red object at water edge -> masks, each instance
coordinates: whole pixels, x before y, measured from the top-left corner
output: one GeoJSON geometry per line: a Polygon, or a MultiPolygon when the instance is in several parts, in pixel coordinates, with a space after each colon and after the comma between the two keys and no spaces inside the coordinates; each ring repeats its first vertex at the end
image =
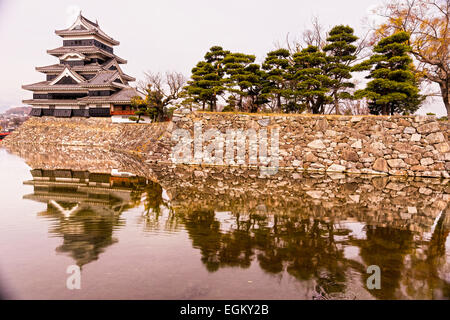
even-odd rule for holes
{"type": "Polygon", "coordinates": [[[4,139],[6,136],[10,134],[10,132],[5,132],[1,133],[0,131],[0,140],[4,139]]]}

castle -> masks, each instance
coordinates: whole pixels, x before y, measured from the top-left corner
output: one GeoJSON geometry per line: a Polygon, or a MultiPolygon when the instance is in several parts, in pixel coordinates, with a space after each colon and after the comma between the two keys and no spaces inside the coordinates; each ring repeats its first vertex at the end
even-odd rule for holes
{"type": "Polygon", "coordinates": [[[130,103],[131,98],[139,94],[136,89],[128,84],[136,79],[122,72],[120,65],[128,62],[114,54],[114,46],[119,45],[119,41],[112,38],[101,30],[97,22],[93,22],[84,17],[80,12],[76,20],[69,28],[55,31],[56,34],[63,38],[63,46],[46,51],[47,53],[58,58],[60,63],[35,68],[46,75],[46,80],[36,83],[22,86],[22,88],[33,92],[33,98],[22,102],[32,106],[31,116],[77,117],[107,117],[117,115],[133,115],[134,111],[130,103]]]}

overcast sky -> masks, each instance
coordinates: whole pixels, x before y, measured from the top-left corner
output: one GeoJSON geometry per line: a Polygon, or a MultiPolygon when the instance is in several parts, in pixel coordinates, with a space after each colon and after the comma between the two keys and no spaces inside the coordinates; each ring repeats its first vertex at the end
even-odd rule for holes
{"type": "MultiPolygon", "coordinates": [[[[283,43],[288,32],[292,39],[299,38],[303,30],[310,26],[312,17],[317,16],[324,26],[329,27],[339,24],[347,24],[353,27],[357,35],[363,33],[362,19],[368,16],[371,9],[383,0],[221,0],[146,0],[72,1],[28,0],[0,0],[0,59],[1,63],[0,94],[0,112],[11,106],[20,106],[22,99],[31,97],[32,93],[21,89],[21,85],[44,80],[45,76],[33,68],[56,63],[58,59],[47,54],[46,50],[62,46],[62,39],[54,34],[54,30],[70,26],[74,21],[80,9],[85,17],[94,21],[98,19],[99,25],[108,34],[122,43],[115,49],[115,53],[129,62],[123,68],[125,72],[137,78],[142,78],[144,71],[149,70],[154,72],[179,71],[189,77],[192,68],[212,45],[220,45],[228,50],[256,54],[258,62],[263,60],[266,53],[275,48],[276,43],[283,43]]],[[[421,109],[418,113],[433,112],[442,116],[446,113],[441,101],[437,100],[429,106],[421,109]]]]}

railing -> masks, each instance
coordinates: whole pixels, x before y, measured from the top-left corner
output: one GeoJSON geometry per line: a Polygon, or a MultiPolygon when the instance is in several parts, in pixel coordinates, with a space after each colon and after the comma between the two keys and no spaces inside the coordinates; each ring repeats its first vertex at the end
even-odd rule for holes
{"type": "Polygon", "coordinates": [[[133,110],[114,110],[116,111],[111,111],[111,115],[135,115],[135,111],[133,110]]]}

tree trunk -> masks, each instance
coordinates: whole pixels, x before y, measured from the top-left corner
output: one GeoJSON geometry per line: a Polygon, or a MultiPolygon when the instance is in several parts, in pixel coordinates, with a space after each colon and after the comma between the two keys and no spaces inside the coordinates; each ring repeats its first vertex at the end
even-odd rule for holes
{"type": "Polygon", "coordinates": [[[339,100],[335,94],[334,96],[334,100],[335,114],[338,115],[340,114],[339,105],[339,100]]]}
{"type": "Polygon", "coordinates": [[[448,96],[447,101],[445,104],[447,112],[447,118],[450,119],[450,105],[449,98],[448,96]]]}
{"type": "Polygon", "coordinates": [[[443,100],[445,106],[447,111],[447,117],[450,118],[450,90],[448,80],[447,82],[443,82],[439,83],[443,100]]]}
{"type": "Polygon", "coordinates": [[[256,98],[255,96],[251,96],[251,113],[257,113],[258,111],[258,105],[256,103],[256,98]]]}
{"type": "Polygon", "coordinates": [[[277,112],[281,112],[281,94],[277,94],[277,112]]]}

